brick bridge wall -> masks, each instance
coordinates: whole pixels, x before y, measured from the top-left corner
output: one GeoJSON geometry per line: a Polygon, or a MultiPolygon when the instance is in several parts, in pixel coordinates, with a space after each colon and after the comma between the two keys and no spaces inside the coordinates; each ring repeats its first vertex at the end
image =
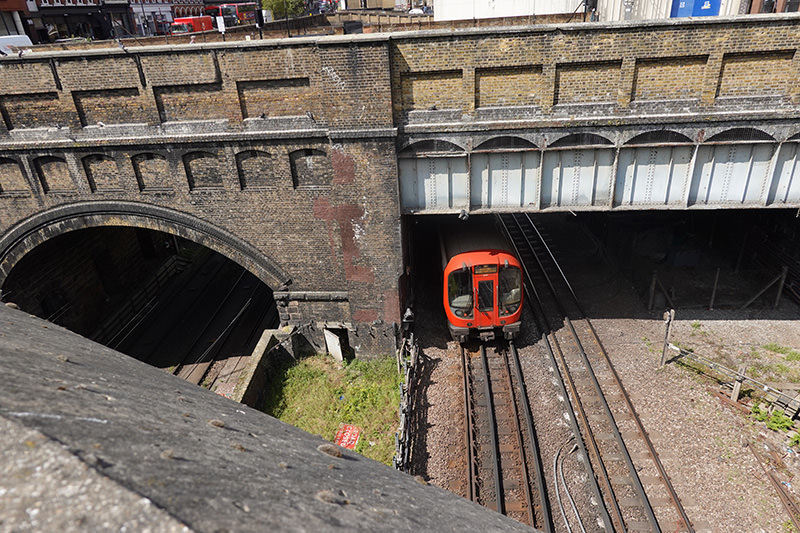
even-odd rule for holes
{"type": "Polygon", "coordinates": [[[705,129],[764,126],[786,136],[796,129],[800,91],[800,19],[795,15],[695,21],[684,20],[612,25],[586,24],[301,38],[284,40],[31,53],[19,58],[0,58],[0,284],[24,253],[53,236],[86,226],[124,225],[157,229],[199,241],[247,266],[278,293],[283,322],[323,321],[348,328],[357,353],[384,351],[394,346],[394,325],[400,320],[403,253],[397,178],[397,151],[417,142],[455,139],[468,148],[493,137],[539,134],[548,142],[574,132],[649,131],[675,127],[705,129]]]}

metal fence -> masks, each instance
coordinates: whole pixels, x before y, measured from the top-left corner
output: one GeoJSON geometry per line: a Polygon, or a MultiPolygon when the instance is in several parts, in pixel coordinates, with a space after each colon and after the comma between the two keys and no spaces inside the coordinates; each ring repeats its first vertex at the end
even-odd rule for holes
{"type": "Polygon", "coordinates": [[[407,473],[410,467],[409,462],[411,447],[411,408],[413,396],[412,385],[416,379],[415,373],[417,367],[419,347],[409,321],[404,317],[404,327],[401,346],[397,351],[397,357],[398,371],[404,376],[404,382],[400,384],[401,400],[398,410],[399,418],[399,428],[395,435],[395,444],[396,450],[393,462],[394,468],[407,473]]]}
{"type": "Polygon", "coordinates": [[[670,360],[687,359],[693,361],[702,366],[705,373],[712,374],[721,381],[724,385],[729,386],[733,389],[732,400],[737,402],[740,389],[743,385],[752,388],[760,397],[774,408],[780,409],[788,416],[795,419],[800,411],[800,395],[791,396],[766,384],[746,375],[743,367],[738,370],[734,370],[715,362],[711,359],[668,343],[667,347],[670,351],[678,353],[670,360]]]}

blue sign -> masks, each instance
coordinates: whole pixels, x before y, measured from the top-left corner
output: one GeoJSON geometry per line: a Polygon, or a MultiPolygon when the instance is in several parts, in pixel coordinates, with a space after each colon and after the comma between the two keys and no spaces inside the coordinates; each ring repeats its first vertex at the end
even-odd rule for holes
{"type": "MultiPolygon", "coordinates": [[[[680,17],[688,17],[692,16],[695,4],[695,0],[673,0],[671,12],[670,16],[673,18],[680,17]]],[[[697,0],[698,4],[705,0],[697,0]]]]}
{"type": "Polygon", "coordinates": [[[692,12],[692,16],[696,17],[699,16],[716,16],[719,14],[720,6],[720,0],[695,0],[692,12]]]}

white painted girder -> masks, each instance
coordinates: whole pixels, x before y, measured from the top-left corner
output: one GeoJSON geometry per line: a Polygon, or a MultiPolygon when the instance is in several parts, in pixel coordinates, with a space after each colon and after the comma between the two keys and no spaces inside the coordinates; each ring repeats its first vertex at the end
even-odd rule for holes
{"type": "Polygon", "coordinates": [[[780,143],[757,142],[704,145],[667,145],[632,147],[577,147],[573,149],[481,152],[483,153],[426,156],[399,159],[401,201],[403,213],[435,213],[514,210],[523,211],[725,208],[749,207],[800,207],[800,150],[796,141],[780,143]]]}

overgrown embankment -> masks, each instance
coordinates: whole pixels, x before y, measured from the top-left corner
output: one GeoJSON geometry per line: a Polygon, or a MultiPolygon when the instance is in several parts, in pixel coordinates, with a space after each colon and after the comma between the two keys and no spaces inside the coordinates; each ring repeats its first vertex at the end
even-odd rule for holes
{"type": "Polygon", "coordinates": [[[283,368],[273,376],[263,408],[265,412],[283,421],[333,442],[340,423],[352,424],[362,429],[355,451],[375,460],[391,465],[395,449],[394,436],[398,426],[398,407],[400,400],[399,386],[401,379],[393,355],[369,361],[354,360],[341,365],[328,356],[317,356],[304,359],[291,366],[283,368]]]}

